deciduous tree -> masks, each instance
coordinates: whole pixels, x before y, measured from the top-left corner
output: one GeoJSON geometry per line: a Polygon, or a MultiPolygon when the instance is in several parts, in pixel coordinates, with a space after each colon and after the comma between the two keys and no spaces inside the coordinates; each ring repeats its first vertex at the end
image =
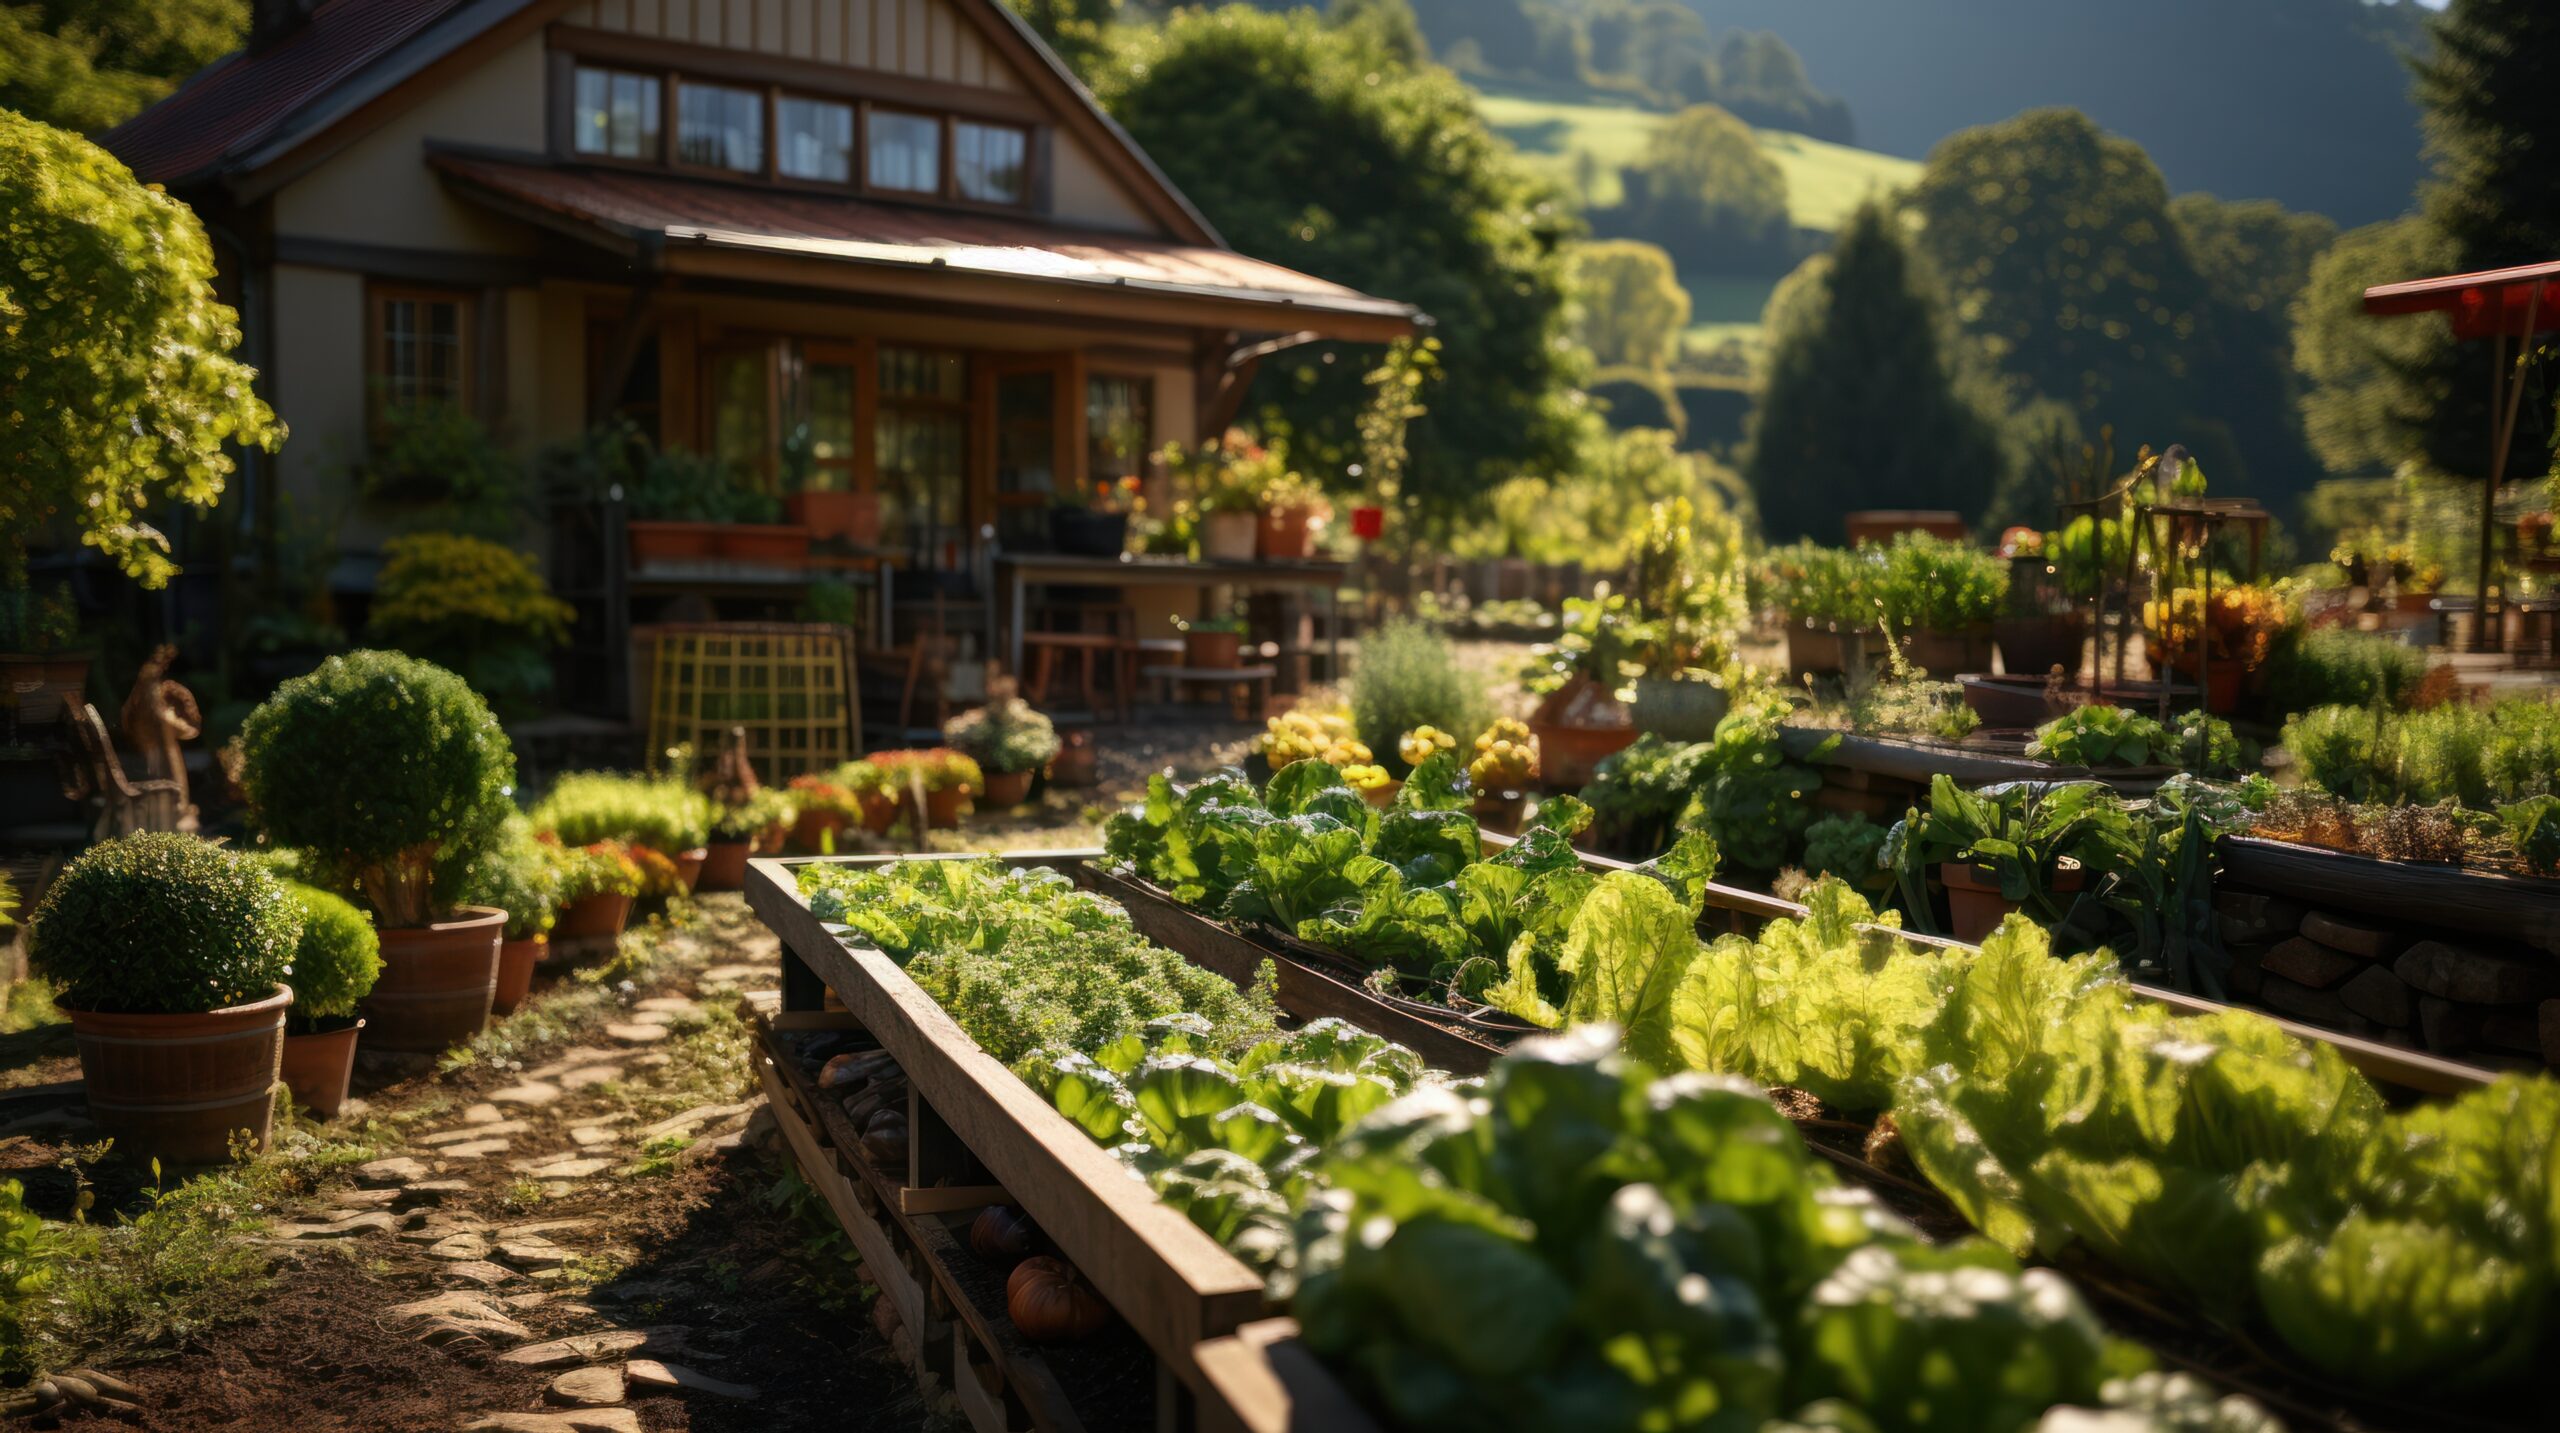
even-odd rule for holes
{"type": "Polygon", "coordinates": [[[1680,338],[1691,317],[1691,299],[1679,281],[1668,254],[1655,245],[1634,241],[1604,241],[1577,245],[1571,255],[1577,336],[1602,366],[1629,366],[1650,371],[1665,369],[1677,355],[1680,338]]]}

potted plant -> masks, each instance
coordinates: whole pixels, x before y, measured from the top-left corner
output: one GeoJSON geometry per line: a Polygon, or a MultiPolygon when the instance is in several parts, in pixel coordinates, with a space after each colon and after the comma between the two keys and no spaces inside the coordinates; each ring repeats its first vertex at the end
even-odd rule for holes
{"type": "Polygon", "coordinates": [[[303,913],[302,932],[292,961],[291,982],[294,994],[286,1017],[280,1072],[295,1101],[323,1120],[334,1118],[347,1098],[359,1034],[366,1022],[357,1014],[360,1000],[372,990],[382,970],[379,939],[369,918],[345,899],[297,882],[287,888],[303,913]]]}
{"type": "Polygon", "coordinates": [[[2294,619],[2284,596],[2271,586],[2243,585],[2215,589],[2208,609],[2198,588],[2178,587],[2165,602],[2157,599],[2145,603],[2146,630],[2158,649],[2155,666],[2188,681],[2198,680],[2201,659],[2205,708],[2217,714],[2228,714],[2238,706],[2243,684],[2265,666],[2277,640],[2294,619]]]}
{"type": "Polygon", "coordinates": [[[1966,543],[1907,531],[1885,549],[1877,595],[1883,621],[1892,629],[1909,664],[1948,681],[1966,672],[1988,672],[1992,664],[1993,623],[2008,599],[2009,570],[2003,561],[1966,543]]]}
{"type": "Polygon", "coordinates": [[[1474,814],[1480,825],[1504,834],[1517,834],[1524,813],[1528,792],[1538,775],[1538,744],[1525,722],[1506,717],[1497,719],[1475,738],[1468,774],[1472,790],[1474,814]]]}
{"type": "Polygon", "coordinates": [[[878,753],[867,759],[887,773],[887,789],[928,829],[945,829],[958,826],[972,795],[983,791],[985,779],[981,767],[970,757],[946,747],[878,753]],[[920,792],[922,802],[920,811],[916,803],[920,792]]]}
{"type": "Polygon", "coordinates": [[[250,715],[241,733],[243,782],[254,821],[271,840],[296,850],[325,887],[353,892],[376,919],[386,969],[363,1007],[379,1048],[435,1052],[477,1034],[487,1022],[507,912],[455,903],[452,890],[511,815],[514,758],[505,733],[484,701],[449,671],[396,653],[364,651],[330,659],[314,673],[287,683],[250,715]]]}
{"type": "Polygon", "coordinates": [[[1173,624],[1184,636],[1184,666],[1196,670],[1231,671],[1241,665],[1241,643],[1247,631],[1247,622],[1240,613],[1195,618],[1173,617],[1173,624]]]}
{"type": "Polygon", "coordinates": [[[876,548],[881,530],[881,510],[877,492],[854,491],[851,474],[843,469],[820,469],[815,460],[812,425],[801,421],[786,434],[782,447],[784,475],[790,490],[784,500],[784,513],[789,524],[803,528],[816,540],[840,539],[856,548],[876,548]]]}
{"type": "Polygon", "coordinates": [[[1269,450],[1231,433],[1223,444],[1188,452],[1179,445],[1169,446],[1161,456],[1188,495],[1197,518],[1196,533],[1202,560],[1214,562],[1251,562],[1257,555],[1267,482],[1276,467],[1269,450]]]}
{"type": "Polygon", "coordinates": [[[580,862],[559,845],[540,839],[528,818],[511,815],[498,841],[475,863],[463,883],[463,898],[468,904],[498,908],[508,914],[500,945],[497,984],[492,997],[493,1014],[511,1013],[528,997],[534,972],[549,953],[549,934],[557,923],[572,869],[580,862]]]}
{"type": "Polygon", "coordinates": [[[1267,561],[1303,561],[1311,555],[1316,529],[1321,526],[1329,511],[1322,488],[1275,457],[1274,470],[1262,483],[1262,508],[1257,549],[1259,557],[1267,561]]]}
{"type": "Polygon", "coordinates": [[[259,866],[187,834],[143,833],[98,845],[71,863],[52,884],[34,916],[30,968],[59,987],[56,1005],[70,1022],[91,1114],[129,1154],[180,1166],[226,1160],[240,1131],[260,1150],[268,1142],[291,989],[284,983],[302,930],[302,910],[277,879],[259,866]]]}
{"type": "Polygon", "coordinates": [[[1033,779],[1059,751],[1059,741],[1051,720],[1015,695],[1004,692],[982,706],[953,719],[944,729],[946,745],[976,762],[984,775],[986,804],[1003,810],[1020,805],[1028,796],[1033,779]]]}
{"type": "Polygon", "coordinates": [[[644,874],[629,848],[618,842],[604,841],[577,848],[562,847],[554,836],[549,842],[558,851],[559,907],[549,938],[558,943],[612,941],[625,928],[632,905],[644,889],[644,874]]]}
{"type": "Polygon", "coordinates": [[[1804,542],[1770,550],[1761,566],[1762,581],[1783,620],[1790,672],[1794,678],[1841,673],[1864,658],[1866,639],[1874,630],[1877,612],[1874,590],[1880,562],[1871,554],[1804,542]]]}
{"type": "Polygon", "coordinates": [[[1050,781],[1054,787],[1081,789],[1095,785],[1099,778],[1098,767],[1099,753],[1090,732],[1071,731],[1062,734],[1060,748],[1050,765],[1050,781]]]}
{"type": "Polygon", "coordinates": [[[1345,785],[1362,796],[1373,807],[1383,810],[1393,806],[1402,783],[1392,778],[1384,767],[1371,763],[1354,763],[1340,768],[1340,775],[1345,785]]]}
{"type": "Polygon", "coordinates": [[[1127,545],[1130,515],[1139,502],[1140,480],[1132,474],[1116,479],[1100,479],[1092,483],[1081,504],[1060,504],[1049,508],[1049,532],[1053,547],[1063,555],[1118,558],[1127,545]]]}
{"type": "Polygon", "coordinates": [[[1912,809],[1888,835],[1883,859],[1897,871],[1910,910],[1929,910],[1925,879],[1934,872],[1947,891],[1951,933],[1959,940],[1978,945],[2012,912],[2023,911],[2044,926],[2060,925],[2085,880],[2081,856],[2094,848],[2103,824],[2119,818],[2110,789],[2096,782],[2012,783],[1968,793],[1943,774],[1933,777],[1928,809],[1912,809]]]}
{"type": "Polygon", "coordinates": [[[78,637],[76,606],[65,583],[46,595],[26,586],[0,588],[0,700],[14,700],[15,725],[20,731],[53,722],[82,699],[94,654],[73,649],[78,637]]]}
{"type": "Polygon", "coordinates": [[[699,561],[712,558],[796,565],[806,560],[809,530],[780,524],[782,505],[773,496],[738,486],[717,464],[704,457],[673,449],[652,452],[625,490],[630,509],[626,529],[635,566],[658,561],[699,561]]]}
{"type": "Polygon", "coordinates": [[[1702,518],[1685,497],[1653,505],[1639,541],[1632,590],[1635,610],[1622,635],[1626,657],[1636,673],[1630,697],[1634,728],[1676,741],[1708,741],[1729,708],[1736,672],[1732,642],[1745,616],[1740,531],[1730,519],[1712,514],[1702,518]]]}
{"type": "MultiPolygon", "coordinates": [[[[864,798],[846,783],[831,776],[807,774],[791,778],[786,786],[795,812],[790,844],[805,853],[826,854],[835,850],[844,831],[864,824],[864,798]]],[[[846,774],[862,763],[847,763],[836,775],[846,774]]]]}
{"type": "Polygon", "coordinates": [[[529,815],[538,829],[555,832],[565,844],[576,846],[611,840],[657,853],[673,863],[685,889],[691,889],[706,858],[714,803],[680,779],[607,772],[565,773],[529,815]]]}
{"type": "Polygon", "coordinates": [[[695,890],[736,891],[744,889],[747,864],[764,833],[791,825],[796,811],[789,793],[761,786],[737,804],[719,807],[710,825],[706,859],[701,867],[695,890]]]}

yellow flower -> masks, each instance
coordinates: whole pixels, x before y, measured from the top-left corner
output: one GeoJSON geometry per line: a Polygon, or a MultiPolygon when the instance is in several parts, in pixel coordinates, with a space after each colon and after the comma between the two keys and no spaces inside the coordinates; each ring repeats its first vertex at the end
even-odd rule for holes
{"type": "Polygon", "coordinates": [[[1390,779],[1387,772],[1383,768],[1373,764],[1353,764],[1343,768],[1342,775],[1347,784],[1355,790],[1365,791],[1381,788],[1387,785],[1390,779]]]}
{"type": "Polygon", "coordinates": [[[1424,725],[1407,733],[1399,742],[1399,752],[1407,766],[1418,766],[1436,751],[1455,749],[1455,738],[1433,726],[1424,725]]]}

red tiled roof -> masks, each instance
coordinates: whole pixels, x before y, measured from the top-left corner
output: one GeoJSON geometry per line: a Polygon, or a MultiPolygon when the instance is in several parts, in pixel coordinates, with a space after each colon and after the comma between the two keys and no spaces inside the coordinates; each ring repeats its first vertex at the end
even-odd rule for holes
{"type": "Polygon", "coordinates": [[[448,152],[430,161],[468,194],[498,199],[504,207],[566,219],[624,239],[658,239],[673,249],[693,245],[1030,280],[1155,289],[1374,316],[1414,318],[1412,308],[1232,251],[1145,236],[1072,228],[1006,215],[933,209],[615,169],[588,169],[448,152]]]}
{"type": "Polygon", "coordinates": [[[172,183],[194,176],[271,135],[288,118],[467,0],[326,0],[301,25],[262,50],[236,52],[201,71],[174,94],[103,137],[102,143],[147,182],[172,183]]]}

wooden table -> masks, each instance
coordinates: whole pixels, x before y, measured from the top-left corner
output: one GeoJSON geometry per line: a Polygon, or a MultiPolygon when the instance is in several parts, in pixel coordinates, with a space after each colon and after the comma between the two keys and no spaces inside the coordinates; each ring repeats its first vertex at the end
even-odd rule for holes
{"type": "Polygon", "coordinates": [[[1212,685],[1224,688],[1240,721],[1262,719],[1268,708],[1272,685],[1279,671],[1276,665],[1260,664],[1228,668],[1194,668],[1177,665],[1148,666],[1141,670],[1147,679],[1164,681],[1178,690],[1183,686],[1212,685]],[[1239,689],[1246,694],[1244,701],[1235,700],[1239,689]]]}
{"type": "Polygon", "coordinates": [[[1032,553],[1004,553],[994,557],[999,598],[1011,621],[1006,637],[1010,671],[1022,672],[1023,636],[1027,626],[1026,591],[1033,584],[1133,587],[1148,586],[1198,589],[1202,611],[1208,607],[1211,589],[1224,586],[1276,591],[1320,591],[1325,595],[1330,660],[1337,675],[1340,670],[1338,595],[1350,572],[1347,564],[1319,561],[1227,562],[1141,557],[1104,558],[1032,553]]]}

